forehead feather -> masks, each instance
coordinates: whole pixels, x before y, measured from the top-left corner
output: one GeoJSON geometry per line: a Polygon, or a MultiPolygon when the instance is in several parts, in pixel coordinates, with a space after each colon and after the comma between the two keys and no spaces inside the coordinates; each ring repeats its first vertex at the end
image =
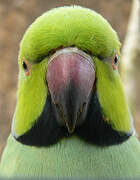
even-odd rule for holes
{"type": "Polygon", "coordinates": [[[65,47],[74,46],[91,54],[95,56],[99,56],[105,58],[112,55],[114,52],[119,51],[120,45],[116,32],[112,28],[108,22],[100,15],[94,11],[89,9],[77,6],[69,6],[65,7],[61,7],[53,9],[45,13],[34,21],[29,27],[26,32],[21,42],[20,47],[20,58],[24,57],[30,61],[39,61],[48,55],[50,51],[54,50],[60,47],[65,47]]]}

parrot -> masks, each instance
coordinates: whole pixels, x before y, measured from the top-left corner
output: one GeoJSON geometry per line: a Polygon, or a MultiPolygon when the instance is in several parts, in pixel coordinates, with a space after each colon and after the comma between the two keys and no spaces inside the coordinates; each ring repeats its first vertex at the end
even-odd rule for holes
{"type": "Polygon", "coordinates": [[[136,178],[140,177],[140,145],[133,123],[133,117],[128,105],[126,96],[123,87],[118,68],[121,55],[120,51],[121,45],[120,41],[116,32],[105,18],[93,10],[80,6],[73,5],[54,8],[46,12],[35,20],[29,27],[25,33],[21,41],[18,59],[19,71],[17,98],[16,108],[14,114],[11,127],[11,132],[8,138],[6,146],[2,155],[0,166],[0,176],[10,178],[20,177],[33,178],[31,177],[42,178],[46,177],[59,179],[62,178],[136,178]]]}

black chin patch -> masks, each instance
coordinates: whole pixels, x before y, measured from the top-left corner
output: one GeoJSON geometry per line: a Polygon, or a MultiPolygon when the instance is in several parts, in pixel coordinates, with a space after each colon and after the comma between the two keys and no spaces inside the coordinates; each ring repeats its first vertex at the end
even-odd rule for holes
{"type": "Polygon", "coordinates": [[[69,137],[70,135],[65,127],[59,126],[56,120],[54,109],[52,106],[51,100],[51,96],[49,95],[48,95],[44,109],[42,113],[34,125],[28,132],[21,136],[17,138],[18,141],[22,143],[27,145],[42,146],[49,146],[57,143],[61,138],[65,137],[69,137]]]}
{"type": "Polygon", "coordinates": [[[73,135],[77,136],[89,143],[101,146],[107,146],[112,145],[119,144],[123,142],[128,139],[131,135],[132,134],[123,134],[113,130],[109,124],[103,120],[102,115],[101,108],[98,100],[97,93],[94,93],[91,99],[87,115],[82,125],[76,128],[73,134],[69,134],[67,130],[67,128],[60,126],[57,122],[53,106],[52,105],[51,97],[52,96],[48,95],[44,109],[42,113],[34,125],[28,132],[21,136],[17,138],[18,141],[22,143],[27,145],[42,146],[49,146],[57,143],[61,139],[64,137],[69,137],[73,135]]]}
{"type": "Polygon", "coordinates": [[[128,139],[131,135],[132,134],[127,134],[116,131],[112,129],[111,125],[104,121],[103,118],[100,105],[98,100],[97,93],[95,93],[92,97],[91,101],[90,102],[88,111],[87,115],[86,120],[80,127],[76,129],[76,134],[82,139],[89,142],[100,146],[104,146],[120,144],[121,143],[128,139]]]}

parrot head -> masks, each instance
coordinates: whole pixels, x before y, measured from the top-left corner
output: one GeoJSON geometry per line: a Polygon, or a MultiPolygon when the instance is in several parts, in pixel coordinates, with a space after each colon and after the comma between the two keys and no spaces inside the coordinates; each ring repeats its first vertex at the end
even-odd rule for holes
{"type": "Polygon", "coordinates": [[[57,143],[60,139],[74,135],[78,136],[83,139],[91,143],[99,145],[109,145],[121,143],[127,139],[133,132],[133,127],[131,114],[128,107],[123,89],[118,71],[118,65],[120,54],[120,43],[117,34],[103,17],[97,13],[89,9],[77,6],[72,6],[68,7],[61,7],[50,10],[35,20],[26,32],[20,44],[19,61],[19,69],[20,67],[18,89],[16,110],[13,119],[12,128],[11,132],[14,137],[23,144],[39,146],[48,146],[57,143]]]}

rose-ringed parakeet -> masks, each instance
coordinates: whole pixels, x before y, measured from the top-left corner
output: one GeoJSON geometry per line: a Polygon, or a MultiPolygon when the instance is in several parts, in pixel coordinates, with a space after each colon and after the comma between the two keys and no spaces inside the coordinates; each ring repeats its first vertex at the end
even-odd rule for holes
{"type": "Polygon", "coordinates": [[[11,131],[7,144],[3,154],[0,166],[0,172],[1,176],[12,177],[52,177],[56,178],[69,177],[79,177],[112,178],[121,177],[132,178],[140,176],[140,144],[135,135],[133,126],[132,117],[127,104],[117,67],[120,55],[120,43],[116,33],[105,19],[97,13],[89,9],[76,6],[62,7],[48,11],[38,18],[35,21],[27,30],[20,44],[19,61],[19,66],[20,70],[16,110],[13,119],[11,131]]]}

